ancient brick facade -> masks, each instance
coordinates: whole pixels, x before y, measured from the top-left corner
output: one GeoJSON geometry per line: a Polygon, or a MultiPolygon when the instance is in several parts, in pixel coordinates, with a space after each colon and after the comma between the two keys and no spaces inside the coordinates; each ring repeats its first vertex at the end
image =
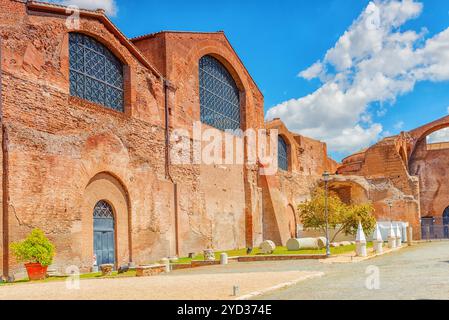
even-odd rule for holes
{"type": "Polygon", "coordinates": [[[340,175],[332,184],[335,190],[341,194],[349,201],[363,201],[367,199],[373,201],[378,219],[388,221],[408,221],[414,229],[415,238],[419,238],[421,234],[421,218],[434,218],[442,220],[444,211],[449,205],[448,201],[449,191],[445,182],[448,164],[448,144],[438,144],[428,145],[426,138],[432,133],[449,126],[449,117],[444,117],[438,120],[408,132],[403,132],[396,136],[386,138],[371,147],[345,159],[337,171],[340,175]],[[363,198],[354,194],[364,194],[363,198]]]}
{"type": "Polygon", "coordinates": [[[7,0],[0,0],[1,82],[2,123],[8,137],[3,136],[5,162],[2,171],[8,182],[2,184],[4,192],[2,218],[7,224],[0,223],[2,260],[12,272],[22,268],[4,249],[10,242],[20,240],[34,228],[41,228],[56,245],[55,267],[62,271],[69,265],[76,265],[89,272],[93,262],[93,208],[98,201],[107,200],[113,208],[115,217],[116,264],[149,264],[165,256],[185,255],[208,248],[224,250],[258,245],[263,239],[270,238],[281,244],[294,235],[298,218],[296,210],[298,203],[307,197],[325,170],[336,171],[337,164],[328,158],[324,143],[290,133],[280,121],[264,124],[263,96],[223,33],[164,32],[129,40],[108,19],[102,11],[80,11],[80,27],[67,24],[67,8],[30,1],[26,3],[7,0]],[[242,129],[278,129],[289,144],[290,171],[262,177],[258,165],[171,164],[170,159],[171,132],[182,127],[190,133],[195,122],[200,120],[198,60],[205,55],[211,55],[220,61],[232,75],[240,91],[242,129]],[[69,33],[74,31],[88,35],[106,46],[124,64],[124,112],[117,112],[70,95],[69,78],[69,33]]]}

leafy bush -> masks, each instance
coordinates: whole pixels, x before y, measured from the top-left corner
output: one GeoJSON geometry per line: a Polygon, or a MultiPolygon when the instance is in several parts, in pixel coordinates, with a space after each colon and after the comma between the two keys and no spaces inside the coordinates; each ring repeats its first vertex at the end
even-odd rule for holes
{"type": "Polygon", "coordinates": [[[54,246],[45,235],[43,231],[38,229],[34,229],[31,233],[25,240],[21,242],[13,243],[10,246],[12,253],[18,261],[26,263],[39,263],[43,266],[49,266],[52,262],[55,254],[55,250],[54,246]]]}
{"type": "MultiPolygon", "coordinates": [[[[328,199],[328,206],[329,228],[337,230],[331,242],[335,240],[339,234],[343,233],[347,235],[356,235],[359,222],[361,222],[366,234],[370,234],[374,229],[376,224],[376,220],[373,214],[374,208],[371,203],[357,204],[346,204],[342,202],[338,195],[333,192],[329,192],[328,199]]],[[[325,192],[322,188],[318,188],[313,194],[312,199],[300,205],[299,204],[300,217],[306,229],[319,229],[324,233],[326,224],[325,213],[325,192]]]]}

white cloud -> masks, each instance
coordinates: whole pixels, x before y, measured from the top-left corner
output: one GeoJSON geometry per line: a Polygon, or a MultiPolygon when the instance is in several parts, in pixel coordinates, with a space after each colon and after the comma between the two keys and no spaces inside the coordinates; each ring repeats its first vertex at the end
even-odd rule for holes
{"type": "Polygon", "coordinates": [[[116,16],[118,12],[118,7],[115,0],[55,0],[51,1],[53,2],[67,6],[72,5],[78,6],[79,8],[84,9],[96,10],[97,9],[104,9],[107,15],[112,16],[116,16]]]}
{"type": "Polygon", "coordinates": [[[366,129],[362,128],[360,125],[357,125],[353,128],[347,128],[342,131],[341,135],[333,137],[331,137],[326,141],[333,146],[333,150],[337,152],[344,152],[348,150],[348,145],[353,146],[362,146],[370,144],[374,140],[379,136],[383,129],[380,124],[374,124],[366,129]]]}
{"type": "Polygon", "coordinates": [[[443,129],[433,133],[427,137],[427,142],[430,143],[436,143],[449,142],[449,128],[444,128],[446,129],[443,129]]]}
{"type": "Polygon", "coordinates": [[[423,5],[415,0],[379,0],[370,3],[366,9],[339,39],[333,48],[329,49],[322,60],[315,62],[312,66],[301,72],[300,76],[308,80],[319,78],[323,85],[316,91],[307,96],[286,101],[274,107],[267,112],[267,119],[280,117],[291,130],[328,142],[330,151],[350,153],[367,146],[383,136],[381,125],[372,121],[370,116],[373,112],[379,117],[385,115],[388,105],[394,103],[398,96],[411,92],[417,81],[429,80],[434,81],[449,80],[449,28],[431,38],[426,40],[427,30],[423,29],[419,32],[401,29],[404,23],[419,16],[423,9],[423,5]]]}
{"type": "Polygon", "coordinates": [[[321,62],[317,62],[307,69],[299,73],[299,76],[306,79],[310,80],[319,77],[323,74],[324,70],[323,71],[323,66],[321,62]]]}

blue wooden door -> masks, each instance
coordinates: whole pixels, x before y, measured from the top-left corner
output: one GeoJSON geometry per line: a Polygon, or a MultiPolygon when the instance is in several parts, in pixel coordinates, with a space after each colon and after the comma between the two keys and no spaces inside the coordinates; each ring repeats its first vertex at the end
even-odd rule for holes
{"type": "Polygon", "coordinates": [[[99,201],[95,207],[94,212],[94,250],[97,260],[98,266],[105,264],[115,264],[115,225],[114,216],[112,208],[108,203],[104,201],[99,201]]]}

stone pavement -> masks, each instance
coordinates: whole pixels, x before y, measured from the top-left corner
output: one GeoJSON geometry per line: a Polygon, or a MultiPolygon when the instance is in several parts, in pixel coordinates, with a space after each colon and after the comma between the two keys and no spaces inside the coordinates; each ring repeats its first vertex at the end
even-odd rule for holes
{"type": "Polygon", "coordinates": [[[322,263],[318,266],[311,263],[303,264],[302,270],[312,269],[325,272],[325,276],[321,278],[312,280],[260,297],[260,299],[303,300],[323,299],[328,300],[368,300],[372,299],[381,300],[410,300],[449,299],[449,241],[440,242],[424,243],[389,254],[355,264],[335,264],[327,265],[322,263]],[[367,290],[366,283],[371,278],[377,269],[379,276],[380,290],[367,290]]]}
{"type": "MultiPolygon", "coordinates": [[[[225,300],[238,298],[232,296],[234,285],[240,286],[239,297],[249,295],[253,297],[261,292],[268,292],[272,288],[278,288],[297,283],[304,280],[322,276],[320,272],[300,271],[264,272],[221,273],[218,267],[207,267],[203,268],[204,273],[177,271],[170,274],[152,277],[112,279],[93,279],[80,281],[80,290],[68,290],[65,282],[57,282],[26,284],[0,287],[0,300],[12,299],[17,300],[102,300],[119,300],[123,299],[130,300],[176,300],[180,299],[193,300],[225,300]]],[[[226,266],[221,269],[232,268],[232,266],[226,266]]]]}
{"type": "Polygon", "coordinates": [[[298,300],[321,299],[354,300],[379,299],[449,299],[449,242],[423,243],[368,260],[357,263],[338,263],[332,264],[322,263],[317,260],[283,261],[234,263],[225,266],[218,266],[181,270],[166,275],[150,278],[139,278],[92,280],[81,280],[81,290],[67,290],[64,282],[37,284],[25,284],[0,287],[0,299],[173,299],[234,299],[232,293],[234,285],[240,285],[240,297],[251,293],[263,291],[263,296],[251,298],[264,299],[298,300]],[[366,286],[367,279],[377,270],[379,272],[380,290],[368,290],[366,286]],[[311,276],[315,278],[296,283],[311,276]],[[267,288],[279,290],[266,292],[267,288]],[[285,284],[289,284],[289,288],[283,288],[285,284]]]}
{"type": "Polygon", "coordinates": [[[328,264],[351,263],[357,263],[372,259],[388,254],[398,251],[402,250],[408,247],[408,245],[405,245],[399,248],[391,249],[387,248],[389,247],[384,247],[383,253],[379,254],[375,253],[373,248],[367,248],[368,257],[361,257],[357,256],[355,252],[337,255],[326,259],[318,260],[322,263],[328,264]]]}

